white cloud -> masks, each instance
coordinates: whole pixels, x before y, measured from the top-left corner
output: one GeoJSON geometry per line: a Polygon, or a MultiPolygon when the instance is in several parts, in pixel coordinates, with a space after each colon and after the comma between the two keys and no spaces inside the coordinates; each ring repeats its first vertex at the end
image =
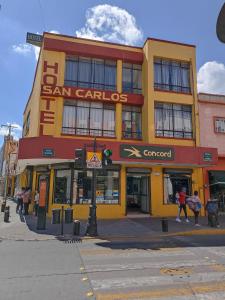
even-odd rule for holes
{"type": "Polygon", "coordinates": [[[138,27],[136,23],[136,19],[124,9],[106,4],[98,5],[87,10],[86,15],[86,21],[85,26],[75,32],[77,37],[94,39],[103,41],[115,42],[124,44],[129,45],[135,45],[142,41],[143,37],[143,33],[138,27]]]}
{"type": "MultiPolygon", "coordinates": [[[[14,138],[16,140],[18,140],[21,136],[22,131],[22,127],[18,124],[14,123],[11,123],[11,124],[14,128],[12,129],[11,134],[14,138]]],[[[7,127],[3,126],[4,127],[0,127],[0,136],[5,136],[9,134],[9,131],[7,127]]],[[[9,125],[10,123],[7,122],[6,124],[9,125]]]]}
{"type": "Polygon", "coordinates": [[[200,68],[197,75],[198,91],[199,92],[217,94],[225,94],[225,66],[223,63],[219,63],[215,61],[211,61],[206,63],[202,66],[200,68]]]}
{"type": "MultiPolygon", "coordinates": [[[[26,56],[32,54],[36,55],[35,56],[35,59],[38,60],[40,49],[40,47],[29,44],[23,43],[25,44],[14,45],[13,44],[12,49],[15,53],[20,54],[26,56]]],[[[59,32],[55,30],[51,30],[50,33],[59,34],[59,32]]],[[[39,33],[37,32],[37,34],[41,34],[39,33]]]]}

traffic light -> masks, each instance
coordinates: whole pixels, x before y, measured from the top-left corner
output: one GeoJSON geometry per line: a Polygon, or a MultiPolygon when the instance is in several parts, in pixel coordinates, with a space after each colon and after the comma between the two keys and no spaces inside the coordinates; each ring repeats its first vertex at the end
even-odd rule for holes
{"type": "Polygon", "coordinates": [[[110,149],[104,149],[102,152],[102,164],[103,166],[112,165],[111,154],[112,156],[112,150],[110,149]]]}
{"type": "Polygon", "coordinates": [[[85,168],[86,164],[86,153],[85,149],[75,149],[75,167],[80,168],[85,168]]]}

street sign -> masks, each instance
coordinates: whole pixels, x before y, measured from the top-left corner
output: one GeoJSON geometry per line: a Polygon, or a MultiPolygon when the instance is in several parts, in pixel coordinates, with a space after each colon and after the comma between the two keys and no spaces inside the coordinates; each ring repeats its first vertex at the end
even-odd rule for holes
{"type": "Polygon", "coordinates": [[[98,168],[98,169],[102,168],[102,153],[100,152],[91,152],[87,151],[86,164],[87,162],[87,168],[98,168]]]}
{"type": "Polygon", "coordinates": [[[41,35],[27,32],[26,41],[26,43],[28,43],[36,46],[41,47],[43,39],[43,36],[41,35]]]}
{"type": "Polygon", "coordinates": [[[54,150],[51,148],[44,148],[42,151],[42,155],[45,157],[53,157],[54,155],[54,150]]]}

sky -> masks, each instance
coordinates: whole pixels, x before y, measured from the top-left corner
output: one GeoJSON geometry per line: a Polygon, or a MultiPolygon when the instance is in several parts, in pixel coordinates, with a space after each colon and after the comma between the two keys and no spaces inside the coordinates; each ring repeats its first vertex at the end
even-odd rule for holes
{"type": "MultiPolygon", "coordinates": [[[[225,95],[225,45],[218,40],[216,34],[216,20],[224,1],[220,0],[127,0],[110,1],[75,0],[0,0],[0,105],[0,125],[10,123],[17,127],[13,132],[16,139],[21,136],[24,109],[31,91],[38,55],[38,49],[26,43],[26,32],[41,33],[47,31],[68,35],[120,43],[130,45],[142,46],[147,37],[163,39],[196,45],[196,51],[198,79],[198,92],[204,92],[225,95]]],[[[8,133],[5,128],[0,128],[0,146],[3,141],[3,135],[8,133]]]]}

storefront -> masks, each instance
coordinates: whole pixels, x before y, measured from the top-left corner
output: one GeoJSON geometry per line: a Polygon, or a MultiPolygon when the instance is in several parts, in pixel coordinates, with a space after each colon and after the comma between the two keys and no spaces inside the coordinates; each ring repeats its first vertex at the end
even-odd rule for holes
{"type": "MultiPolygon", "coordinates": [[[[217,162],[217,151],[213,148],[199,148],[176,146],[159,146],[140,143],[136,144],[127,144],[116,142],[110,142],[105,141],[105,146],[111,148],[113,153],[112,158],[113,164],[97,171],[97,183],[96,192],[97,214],[99,218],[118,218],[135,213],[144,214],[148,214],[154,216],[175,216],[177,212],[177,207],[175,199],[176,192],[181,188],[185,188],[188,195],[192,195],[194,190],[198,191],[202,199],[204,195],[204,186],[202,172],[202,167],[213,165],[217,162]],[[210,153],[210,160],[204,161],[206,153],[210,153]]],[[[32,178],[33,191],[37,190],[41,179],[46,178],[48,189],[48,198],[46,204],[48,210],[48,214],[51,215],[51,209],[63,206],[73,206],[76,217],[83,219],[87,218],[89,206],[92,200],[92,169],[87,169],[75,168],[73,161],[75,150],[83,147],[89,141],[85,140],[78,140],[60,139],[60,144],[57,138],[47,137],[37,137],[39,138],[25,139],[20,140],[20,160],[30,162],[22,156],[29,150],[29,155],[36,158],[39,162],[33,169],[32,178]],[[43,145],[47,145],[47,148],[55,154],[51,164],[51,158],[47,158],[45,166],[43,155],[43,145]],[[42,166],[40,166],[40,159],[42,159],[42,166]],[[60,163],[60,161],[64,160],[64,163],[60,163]]]]}

